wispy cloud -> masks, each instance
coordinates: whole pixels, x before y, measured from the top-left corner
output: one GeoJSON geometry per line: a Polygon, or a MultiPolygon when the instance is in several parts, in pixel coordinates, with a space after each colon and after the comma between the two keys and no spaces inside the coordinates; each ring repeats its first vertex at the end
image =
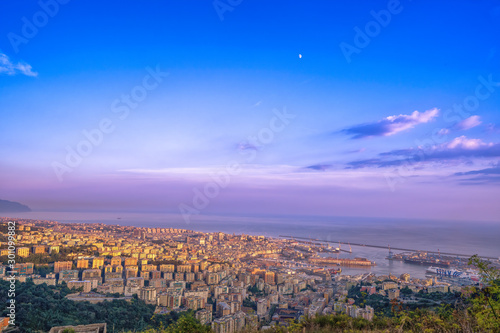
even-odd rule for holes
{"type": "Polygon", "coordinates": [[[496,163],[498,164],[491,166],[493,167],[477,170],[473,170],[465,172],[458,172],[453,175],[457,176],[461,178],[461,185],[479,185],[487,183],[495,183],[500,182],[500,162],[496,163]]]}
{"type": "Polygon", "coordinates": [[[440,136],[446,135],[450,133],[450,130],[446,128],[442,128],[444,129],[440,129],[438,132],[438,135],[442,135],[440,136]]]}
{"type": "Polygon", "coordinates": [[[492,123],[486,125],[486,130],[491,133],[500,133],[500,128],[499,126],[492,123]]]}
{"type": "Polygon", "coordinates": [[[248,150],[254,150],[256,151],[260,149],[256,146],[250,143],[241,143],[237,145],[237,150],[241,151],[248,150]]]}
{"type": "Polygon", "coordinates": [[[377,122],[357,125],[343,130],[343,132],[352,135],[352,139],[357,139],[376,136],[389,136],[412,128],[419,124],[426,123],[438,116],[439,112],[438,108],[436,108],[423,112],[415,111],[409,115],[405,115],[401,114],[387,117],[377,122]]]}
{"type": "Polygon", "coordinates": [[[3,74],[11,76],[18,74],[22,74],[28,76],[35,77],[39,74],[33,71],[32,66],[26,63],[22,62],[12,62],[8,56],[0,51],[0,75],[3,74]]]}
{"type": "Polygon", "coordinates": [[[401,165],[410,161],[413,163],[437,162],[462,161],[470,160],[472,158],[495,158],[500,157],[500,143],[486,143],[479,139],[471,139],[464,136],[460,136],[449,142],[434,146],[428,149],[418,148],[402,149],[381,153],[375,158],[363,160],[352,161],[347,164],[347,168],[354,169],[370,167],[382,168],[401,165]]]}
{"type": "Polygon", "coordinates": [[[468,175],[499,175],[500,177],[500,162],[490,168],[475,170],[464,172],[455,173],[455,175],[459,176],[468,175]]]}
{"type": "Polygon", "coordinates": [[[330,164],[317,164],[315,165],[311,165],[304,168],[307,169],[318,171],[326,171],[332,168],[334,166],[330,164]]]}
{"type": "Polygon", "coordinates": [[[491,143],[486,143],[484,142],[480,139],[470,139],[465,136],[461,136],[454,139],[450,142],[440,146],[437,146],[437,148],[441,148],[456,149],[473,150],[477,150],[484,147],[491,147],[495,144],[491,143]]]}
{"type": "Polygon", "coordinates": [[[475,127],[481,124],[482,123],[479,116],[478,115],[474,115],[470,117],[463,120],[455,125],[455,128],[459,130],[467,130],[475,127]]]}

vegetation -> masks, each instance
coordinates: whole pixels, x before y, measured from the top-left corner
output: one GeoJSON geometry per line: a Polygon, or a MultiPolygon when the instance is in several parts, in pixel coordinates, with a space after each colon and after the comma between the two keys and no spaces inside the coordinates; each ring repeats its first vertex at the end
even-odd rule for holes
{"type": "Polygon", "coordinates": [[[496,269],[488,262],[481,260],[478,256],[474,256],[469,259],[469,264],[479,268],[481,278],[486,287],[481,289],[475,287],[469,289],[469,299],[471,306],[471,312],[474,314],[479,326],[482,330],[489,331],[500,332],[500,272],[496,269]]]}
{"type": "Polygon", "coordinates": [[[256,311],[257,310],[257,306],[256,302],[252,301],[249,296],[247,298],[243,300],[243,304],[241,304],[245,307],[251,308],[256,311]]]}
{"type": "MultiPolygon", "coordinates": [[[[71,254],[78,253],[82,253],[90,255],[93,253],[90,246],[77,246],[73,247],[61,247],[59,253],[55,253],[47,254],[49,253],[39,254],[31,254],[27,257],[20,257],[16,255],[16,263],[34,263],[35,265],[39,265],[52,263],[58,261],[73,261],[74,258],[69,256],[71,254]]],[[[0,261],[3,265],[7,264],[9,259],[8,256],[1,256],[0,261]]],[[[26,247],[31,247],[30,245],[26,247]]]]}
{"type": "Polygon", "coordinates": [[[265,295],[264,291],[259,290],[257,287],[258,286],[253,286],[249,288],[248,291],[253,294],[257,296],[261,296],[265,295]]]}
{"type": "Polygon", "coordinates": [[[165,328],[155,329],[148,329],[143,333],[154,333],[158,332],[173,333],[208,333],[212,331],[209,326],[203,325],[193,317],[192,312],[187,314],[183,315],[176,321],[165,328]]]}
{"type": "MultiPolygon", "coordinates": [[[[133,299],[129,302],[122,300],[105,301],[94,305],[88,302],[74,302],[64,297],[72,291],[64,284],[58,286],[36,285],[32,282],[22,283],[16,282],[16,326],[23,332],[48,332],[50,328],[56,326],[79,325],[106,322],[110,328],[118,332],[130,329],[143,330],[149,326],[154,327],[154,323],[151,319],[154,311],[154,306],[145,304],[142,300],[133,299]]],[[[9,282],[1,280],[0,285],[0,302],[6,305],[9,286],[9,282]]],[[[7,308],[1,313],[4,317],[7,313],[7,308]]]]}

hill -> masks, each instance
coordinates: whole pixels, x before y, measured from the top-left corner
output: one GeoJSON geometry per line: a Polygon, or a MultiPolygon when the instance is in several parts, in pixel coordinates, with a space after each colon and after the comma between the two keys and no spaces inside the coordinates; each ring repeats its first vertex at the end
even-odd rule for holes
{"type": "Polygon", "coordinates": [[[29,212],[32,210],[27,206],[19,203],[0,199],[0,213],[7,212],[29,212]]]}

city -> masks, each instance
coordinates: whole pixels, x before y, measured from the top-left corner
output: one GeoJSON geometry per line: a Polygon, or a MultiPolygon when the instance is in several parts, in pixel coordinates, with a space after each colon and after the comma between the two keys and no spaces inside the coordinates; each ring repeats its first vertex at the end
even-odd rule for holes
{"type": "Polygon", "coordinates": [[[127,227],[114,225],[75,223],[71,224],[46,221],[0,218],[3,226],[12,220],[17,226],[16,247],[17,263],[9,269],[7,263],[8,249],[2,249],[0,255],[6,266],[1,266],[0,275],[9,280],[9,271],[14,271],[17,281],[24,283],[45,284],[49,286],[65,285],[72,291],[65,297],[72,301],[96,303],[115,300],[131,301],[134,297],[154,306],[154,314],[181,313],[192,310],[196,319],[217,333],[238,332],[246,328],[260,329],[277,325],[286,327],[305,318],[338,313],[372,322],[375,314],[390,314],[394,306],[423,308],[455,303],[469,286],[478,284],[479,280],[449,279],[444,281],[436,276],[423,279],[412,278],[409,274],[379,276],[369,273],[354,275],[343,275],[340,268],[320,266],[324,261],[317,257],[318,246],[290,239],[276,239],[260,236],[225,234],[220,232],[204,233],[184,229],[127,227]]]}

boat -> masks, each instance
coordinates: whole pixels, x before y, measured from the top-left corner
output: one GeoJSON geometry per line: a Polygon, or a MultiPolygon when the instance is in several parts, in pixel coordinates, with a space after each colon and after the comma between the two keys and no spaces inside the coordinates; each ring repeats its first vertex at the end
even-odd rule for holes
{"type": "Polygon", "coordinates": [[[479,282],[479,275],[474,270],[461,271],[453,268],[447,269],[431,266],[425,272],[429,273],[444,277],[462,279],[466,279],[479,282]]]}
{"type": "Polygon", "coordinates": [[[341,274],[342,270],[340,267],[336,269],[328,269],[328,272],[332,275],[341,274]]]}
{"type": "Polygon", "coordinates": [[[437,259],[427,258],[414,258],[406,257],[403,259],[404,263],[422,265],[429,265],[433,266],[446,267],[444,268],[450,267],[450,262],[437,259]]]}

